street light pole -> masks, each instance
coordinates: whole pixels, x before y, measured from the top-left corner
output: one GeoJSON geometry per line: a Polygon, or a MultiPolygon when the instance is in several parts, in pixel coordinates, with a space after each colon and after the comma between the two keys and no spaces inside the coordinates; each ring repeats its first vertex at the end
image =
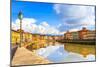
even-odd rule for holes
{"type": "Polygon", "coordinates": [[[19,12],[18,17],[20,21],[20,43],[19,47],[23,46],[22,45],[22,41],[23,37],[21,36],[23,36],[22,31],[22,21],[23,17],[22,12],[19,12]]]}

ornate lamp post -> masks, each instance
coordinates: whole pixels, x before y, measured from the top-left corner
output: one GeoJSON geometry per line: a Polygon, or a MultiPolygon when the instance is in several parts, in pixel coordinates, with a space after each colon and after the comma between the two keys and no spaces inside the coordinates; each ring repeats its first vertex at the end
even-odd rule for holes
{"type": "Polygon", "coordinates": [[[20,21],[20,43],[19,47],[23,46],[22,45],[23,34],[21,33],[23,32],[22,29],[22,22],[23,16],[22,12],[19,12],[18,17],[20,21]]]}

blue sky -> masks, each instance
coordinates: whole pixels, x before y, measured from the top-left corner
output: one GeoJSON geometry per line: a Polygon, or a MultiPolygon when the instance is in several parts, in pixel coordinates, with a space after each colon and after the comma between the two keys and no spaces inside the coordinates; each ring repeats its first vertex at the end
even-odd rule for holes
{"type": "Polygon", "coordinates": [[[59,18],[56,13],[53,9],[53,4],[48,4],[44,3],[46,4],[41,3],[27,2],[14,2],[16,1],[12,2],[12,19],[13,21],[17,19],[18,12],[21,11],[23,12],[24,17],[30,18],[34,18],[38,20],[38,23],[41,23],[41,21],[48,21],[49,24],[54,25],[58,24],[60,22],[59,18]]]}
{"type": "Polygon", "coordinates": [[[78,30],[82,29],[82,27],[86,27],[91,30],[95,29],[95,8],[94,6],[90,6],[76,5],[59,4],[49,3],[32,2],[25,2],[12,0],[12,17],[11,15],[12,19],[12,28],[14,29],[18,29],[19,27],[19,21],[17,16],[18,16],[19,11],[22,11],[24,17],[23,20],[23,29],[27,32],[35,33],[48,34],[61,34],[67,31],[68,30],[73,30],[71,31],[78,30]]]}

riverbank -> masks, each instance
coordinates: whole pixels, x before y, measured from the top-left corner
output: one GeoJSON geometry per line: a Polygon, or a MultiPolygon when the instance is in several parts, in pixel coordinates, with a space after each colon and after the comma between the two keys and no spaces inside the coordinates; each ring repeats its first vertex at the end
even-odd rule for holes
{"type": "Polygon", "coordinates": [[[87,40],[89,39],[85,40],[69,40],[65,39],[63,40],[56,40],[59,42],[63,43],[67,43],[80,44],[85,44],[88,45],[86,44],[91,45],[95,45],[96,44],[96,40],[87,40]]]}
{"type": "Polygon", "coordinates": [[[52,62],[46,59],[41,56],[38,55],[34,52],[32,52],[27,49],[23,47],[22,47],[17,49],[15,54],[12,60],[12,64],[11,62],[12,66],[24,65],[28,65],[41,64],[47,64],[52,62]]]}

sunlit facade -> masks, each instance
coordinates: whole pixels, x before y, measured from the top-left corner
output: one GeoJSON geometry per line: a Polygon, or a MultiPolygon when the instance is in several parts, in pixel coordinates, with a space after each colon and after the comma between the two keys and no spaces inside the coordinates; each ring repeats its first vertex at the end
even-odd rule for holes
{"type": "Polygon", "coordinates": [[[12,39],[11,43],[14,45],[18,43],[20,43],[20,35],[18,31],[12,30],[11,33],[11,38],[12,36],[11,41],[12,39]]]}

